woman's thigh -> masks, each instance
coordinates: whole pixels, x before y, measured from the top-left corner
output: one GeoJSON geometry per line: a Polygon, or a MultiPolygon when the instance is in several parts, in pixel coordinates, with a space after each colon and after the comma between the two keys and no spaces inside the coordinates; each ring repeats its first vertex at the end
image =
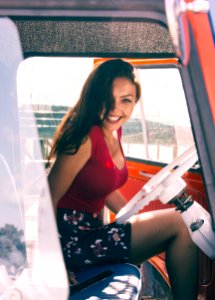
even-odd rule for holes
{"type": "Polygon", "coordinates": [[[189,238],[189,233],[181,217],[180,213],[171,208],[172,209],[166,209],[148,212],[133,216],[129,220],[132,225],[131,253],[130,257],[130,261],[134,263],[140,263],[145,260],[153,256],[166,250],[170,241],[175,238],[179,234],[186,239],[189,238]]]}
{"type": "Polygon", "coordinates": [[[77,269],[90,267],[95,264],[101,264],[113,262],[123,262],[128,261],[130,252],[131,236],[131,224],[128,222],[124,224],[118,224],[114,222],[106,225],[104,225],[99,215],[90,213],[87,213],[69,209],[58,209],[58,229],[65,262],[68,270],[73,271],[77,269]]]}

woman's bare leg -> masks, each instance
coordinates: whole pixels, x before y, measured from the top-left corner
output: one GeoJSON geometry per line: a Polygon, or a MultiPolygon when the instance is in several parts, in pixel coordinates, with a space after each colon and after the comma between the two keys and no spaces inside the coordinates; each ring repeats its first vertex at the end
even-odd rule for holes
{"type": "Polygon", "coordinates": [[[157,254],[166,251],[166,265],[169,276],[174,299],[175,300],[197,300],[198,282],[198,270],[199,264],[198,253],[198,249],[192,241],[187,228],[184,223],[179,212],[177,212],[173,209],[164,209],[162,210],[149,212],[137,215],[130,218],[132,225],[132,245],[130,262],[138,264],[157,254]]]}

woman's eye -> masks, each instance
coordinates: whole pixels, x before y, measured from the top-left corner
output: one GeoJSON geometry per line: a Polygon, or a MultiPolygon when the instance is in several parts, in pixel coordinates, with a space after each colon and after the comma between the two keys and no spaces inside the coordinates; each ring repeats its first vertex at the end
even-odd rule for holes
{"type": "Polygon", "coordinates": [[[123,101],[125,103],[131,103],[133,101],[129,98],[124,98],[123,101]]]}

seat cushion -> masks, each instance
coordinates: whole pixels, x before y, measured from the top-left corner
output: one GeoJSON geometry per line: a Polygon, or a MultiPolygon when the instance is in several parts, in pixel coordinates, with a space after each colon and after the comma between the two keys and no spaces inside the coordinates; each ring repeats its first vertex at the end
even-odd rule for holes
{"type": "Polygon", "coordinates": [[[109,299],[113,300],[118,299],[123,299],[136,300],[139,298],[141,290],[141,275],[138,267],[130,264],[125,263],[123,264],[113,264],[93,267],[76,273],[76,278],[79,283],[83,283],[90,278],[93,279],[93,277],[97,275],[101,277],[87,287],[79,291],[75,292],[71,290],[72,292],[68,300],[83,300],[90,299],[88,300],[109,299]],[[107,276],[103,279],[101,279],[103,274],[107,276]]]}

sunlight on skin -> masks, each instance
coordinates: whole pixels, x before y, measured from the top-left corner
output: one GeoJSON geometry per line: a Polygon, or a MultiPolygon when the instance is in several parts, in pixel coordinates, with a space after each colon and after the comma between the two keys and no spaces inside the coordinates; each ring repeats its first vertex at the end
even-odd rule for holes
{"type": "Polygon", "coordinates": [[[138,219],[138,221],[143,220],[147,220],[151,219],[155,217],[155,214],[152,212],[144,212],[144,214],[140,214],[132,216],[129,220],[131,223],[136,222],[138,219]]]}

